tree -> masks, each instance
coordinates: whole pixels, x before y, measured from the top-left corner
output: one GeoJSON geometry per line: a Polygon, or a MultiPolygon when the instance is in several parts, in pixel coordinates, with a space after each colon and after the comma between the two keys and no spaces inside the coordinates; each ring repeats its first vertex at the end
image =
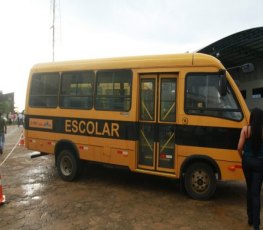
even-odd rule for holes
{"type": "Polygon", "coordinates": [[[9,101],[4,101],[0,102],[0,111],[4,114],[10,114],[8,113],[13,112],[13,106],[12,102],[8,100],[9,101]]]}

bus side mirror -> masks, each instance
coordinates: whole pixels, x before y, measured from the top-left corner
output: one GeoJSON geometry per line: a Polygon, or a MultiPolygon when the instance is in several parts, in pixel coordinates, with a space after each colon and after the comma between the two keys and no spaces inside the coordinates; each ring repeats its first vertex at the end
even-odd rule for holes
{"type": "Polygon", "coordinates": [[[235,69],[240,69],[243,71],[241,72],[248,73],[253,72],[255,68],[254,69],[254,64],[252,63],[248,63],[241,65],[228,68],[227,69],[228,71],[237,70],[235,69]]]}
{"type": "Polygon", "coordinates": [[[224,74],[220,75],[219,84],[219,93],[221,97],[226,96],[227,94],[227,81],[226,76],[227,75],[224,74]]]}
{"type": "Polygon", "coordinates": [[[255,68],[254,69],[254,64],[252,63],[247,63],[243,65],[242,64],[241,68],[244,73],[248,73],[253,72],[255,68]]]}

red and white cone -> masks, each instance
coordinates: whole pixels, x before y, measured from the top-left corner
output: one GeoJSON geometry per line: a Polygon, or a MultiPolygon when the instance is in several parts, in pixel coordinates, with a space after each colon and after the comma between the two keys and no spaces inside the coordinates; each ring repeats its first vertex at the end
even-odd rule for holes
{"type": "Polygon", "coordinates": [[[3,194],[3,190],[2,185],[1,174],[0,177],[0,205],[4,204],[5,202],[5,195],[3,194]]]}
{"type": "Polygon", "coordinates": [[[20,138],[19,144],[20,146],[24,146],[25,144],[25,140],[23,134],[23,132],[20,138]]]}

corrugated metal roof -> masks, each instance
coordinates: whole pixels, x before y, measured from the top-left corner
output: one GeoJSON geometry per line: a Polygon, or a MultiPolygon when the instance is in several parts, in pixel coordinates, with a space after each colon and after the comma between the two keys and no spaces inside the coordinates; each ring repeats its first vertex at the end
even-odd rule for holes
{"type": "Polygon", "coordinates": [[[258,27],[236,33],[232,35],[226,37],[207,46],[196,52],[201,53],[209,54],[218,58],[226,68],[239,65],[249,62],[253,62],[253,60],[261,58],[263,60],[263,27],[258,27]]]}

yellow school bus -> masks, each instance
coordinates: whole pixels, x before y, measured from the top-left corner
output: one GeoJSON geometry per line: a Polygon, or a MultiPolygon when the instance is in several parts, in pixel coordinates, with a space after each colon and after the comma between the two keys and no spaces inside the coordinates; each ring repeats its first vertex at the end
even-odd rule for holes
{"type": "Polygon", "coordinates": [[[27,148],[45,154],[53,154],[59,174],[63,180],[70,181],[76,179],[80,172],[83,161],[96,162],[126,167],[135,172],[180,179],[188,195],[193,198],[203,200],[211,198],[215,192],[217,180],[236,180],[244,178],[241,167],[241,160],[236,149],[241,128],[248,123],[249,115],[248,109],[237,86],[223,65],[215,58],[208,55],[195,53],[191,54],[185,54],[146,56],[73,61],[38,64],[32,67],[28,82],[25,115],[25,144],[27,148]]]}

